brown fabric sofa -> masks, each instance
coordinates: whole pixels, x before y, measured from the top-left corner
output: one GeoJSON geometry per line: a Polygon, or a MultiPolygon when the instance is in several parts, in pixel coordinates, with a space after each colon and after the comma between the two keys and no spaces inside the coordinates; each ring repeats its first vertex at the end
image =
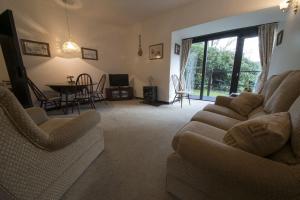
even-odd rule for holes
{"type": "Polygon", "coordinates": [[[0,86],[0,187],[0,199],[45,200],[52,200],[59,199],[91,163],[104,149],[104,142],[102,130],[100,123],[100,115],[94,111],[89,111],[75,118],[48,118],[44,110],[37,108],[32,108],[24,110],[12,93],[0,86]]]}
{"type": "Polygon", "coordinates": [[[254,110],[246,117],[240,115],[232,110],[228,106],[232,99],[231,97],[218,97],[215,103],[209,105],[194,115],[191,121],[182,128],[175,136],[172,143],[172,146],[175,152],[170,155],[167,160],[167,178],[166,187],[167,191],[180,199],[193,200],[206,200],[210,199],[235,200],[278,200],[289,199],[293,200],[300,199],[300,159],[291,151],[291,141],[281,150],[268,158],[258,156],[224,144],[223,138],[227,131],[237,123],[260,116],[278,112],[290,112],[293,129],[292,137],[299,137],[296,141],[300,141],[299,119],[300,113],[300,92],[298,88],[294,86],[296,84],[300,89],[300,71],[290,71],[279,75],[271,77],[267,82],[261,93],[264,97],[264,102],[260,107],[254,110]]]}

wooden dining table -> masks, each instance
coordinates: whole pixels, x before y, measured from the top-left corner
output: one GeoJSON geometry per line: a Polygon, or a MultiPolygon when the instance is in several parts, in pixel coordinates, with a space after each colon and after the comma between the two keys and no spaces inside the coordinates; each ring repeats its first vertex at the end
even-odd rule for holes
{"type": "MultiPolygon", "coordinates": [[[[88,87],[88,85],[79,85],[67,83],[53,83],[45,85],[49,87],[53,90],[59,93],[61,98],[64,96],[65,96],[65,100],[62,102],[65,102],[65,106],[64,113],[67,114],[68,114],[69,103],[69,96],[72,95],[73,95],[83,90],[83,89],[88,87]]],[[[93,83],[93,85],[96,85],[98,83],[93,83]]]]}

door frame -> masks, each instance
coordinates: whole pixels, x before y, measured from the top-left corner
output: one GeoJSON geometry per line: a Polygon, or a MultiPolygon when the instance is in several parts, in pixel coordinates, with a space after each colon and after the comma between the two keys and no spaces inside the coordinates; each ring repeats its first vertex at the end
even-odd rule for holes
{"type": "Polygon", "coordinates": [[[250,27],[249,27],[227,31],[210,34],[202,36],[199,36],[191,38],[189,38],[193,40],[192,43],[197,43],[204,42],[204,51],[202,67],[202,74],[200,94],[200,100],[203,100],[204,85],[205,79],[206,67],[207,59],[208,41],[231,37],[237,37],[237,42],[232,73],[232,78],[230,86],[230,94],[236,92],[237,92],[240,73],[241,65],[243,54],[244,42],[246,38],[249,38],[258,36],[258,30],[259,26],[252,26],[250,27]]]}

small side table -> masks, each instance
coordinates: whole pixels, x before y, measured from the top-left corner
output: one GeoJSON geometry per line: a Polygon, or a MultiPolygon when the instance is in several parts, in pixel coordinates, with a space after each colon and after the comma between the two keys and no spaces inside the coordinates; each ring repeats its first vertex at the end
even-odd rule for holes
{"type": "Polygon", "coordinates": [[[144,86],[143,89],[143,93],[144,99],[143,103],[152,105],[156,105],[157,103],[157,96],[158,98],[157,91],[157,86],[144,86]]]}

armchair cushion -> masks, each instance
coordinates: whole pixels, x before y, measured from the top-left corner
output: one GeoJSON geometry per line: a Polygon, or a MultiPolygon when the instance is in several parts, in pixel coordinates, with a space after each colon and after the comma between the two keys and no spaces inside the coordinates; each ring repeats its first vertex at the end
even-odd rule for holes
{"type": "Polygon", "coordinates": [[[248,116],[251,111],[252,111],[263,103],[263,96],[258,94],[247,92],[243,92],[238,96],[233,99],[230,103],[229,107],[240,114],[244,116],[248,116]]]}
{"type": "MultiPolygon", "coordinates": [[[[75,141],[79,138],[81,137],[88,131],[92,128],[96,126],[100,121],[100,115],[95,111],[88,111],[75,118],[71,119],[59,119],[63,122],[58,124],[56,127],[52,129],[47,126],[47,124],[43,124],[40,128],[44,127],[44,130],[50,132],[46,132],[48,135],[48,141],[46,145],[47,148],[51,150],[57,150],[62,148],[70,144],[75,141]]],[[[53,124],[53,121],[49,120],[51,121],[47,122],[53,124]]]]}
{"type": "Polygon", "coordinates": [[[255,118],[238,124],[228,131],[223,140],[226,144],[260,156],[268,156],[272,154],[279,150],[286,144],[289,139],[291,127],[291,125],[289,117],[289,113],[285,112],[283,113],[278,113],[255,118]]]}
{"type": "Polygon", "coordinates": [[[39,125],[45,122],[49,119],[46,113],[42,108],[37,107],[34,107],[26,109],[26,111],[33,121],[38,125],[39,125]]]}
{"type": "Polygon", "coordinates": [[[289,111],[291,117],[292,127],[291,144],[293,150],[296,155],[300,160],[300,95],[295,102],[294,102],[289,111]]]}

